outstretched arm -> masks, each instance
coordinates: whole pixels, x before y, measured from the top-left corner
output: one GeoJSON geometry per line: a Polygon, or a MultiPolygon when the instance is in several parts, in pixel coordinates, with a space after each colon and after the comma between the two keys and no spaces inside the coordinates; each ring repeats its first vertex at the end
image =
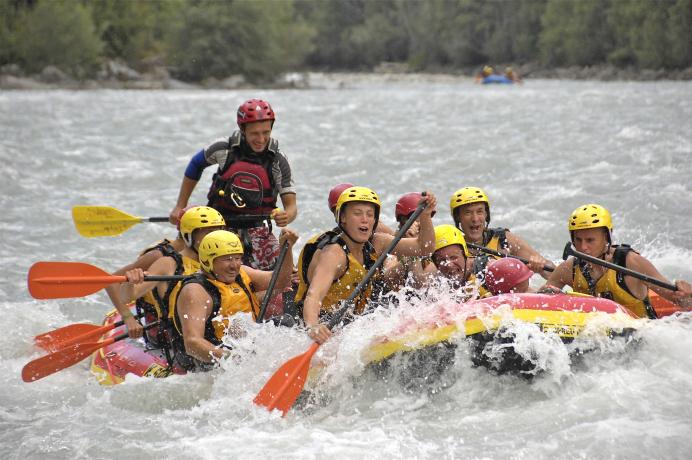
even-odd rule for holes
{"type": "Polygon", "coordinates": [[[524,240],[517,235],[507,231],[506,233],[507,241],[509,246],[510,254],[516,256],[525,258],[529,261],[528,266],[531,270],[540,275],[545,279],[550,279],[550,272],[545,271],[543,267],[547,265],[551,267],[555,267],[553,263],[541,255],[524,240]]]}
{"type": "MultiPolygon", "coordinates": [[[[644,282],[635,278],[629,276],[625,276],[625,281],[632,290],[632,285],[643,285],[647,290],[650,289],[667,299],[682,307],[692,308],[692,287],[689,282],[678,280],[674,283],[678,290],[674,291],[652,284],[644,282]]],[[[627,254],[627,268],[667,283],[672,284],[666,277],[662,275],[650,261],[635,252],[631,251],[627,254]]]]}
{"type": "Polygon", "coordinates": [[[558,265],[548,278],[546,284],[539,289],[538,292],[555,293],[554,291],[562,289],[566,285],[572,285],[572,269],[574,261],[574,258],[570,258],[558,265]]]}

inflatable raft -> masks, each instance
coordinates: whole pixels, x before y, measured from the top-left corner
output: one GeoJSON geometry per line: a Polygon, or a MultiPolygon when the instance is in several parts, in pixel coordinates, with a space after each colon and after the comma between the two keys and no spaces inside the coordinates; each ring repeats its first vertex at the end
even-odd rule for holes
{"type": "Polygon", "coordinates": [[[512,84],[515,82],[506,76],[493,74],[483,78],[481,81],[482,84],[512,84]]]}
{"type": "MultiPolygon", "coordinates": [[[[480,348],[490,341],[495,340],[509,319],[536,325],[544,333],[556,334],[563,342],[570,342],[579,336],[591,322],[597,319],[601,329],[596,332],[604,336],[627,335],[641,324],[627,309],[610,300],[580,295],[506,294],[463,303],[431,305],[424,315],[410,316],[402,315],[392,329],[385,334],[375,337],[362,353],[363,362],[370,365],[377,365],[398,354],[421,351],[452,342],[460,337],[472,339],[480,348]]],[[[165,377],[173,373],[184,374],[182,369],[169,366],[164,351],[149,346],[143,339],[134,340],[126,339],[112,344],[101,349],[94,354],[91,367],[99,382],[105,385],[117,384],[123,381],[129,372],[138,376],[165,377]]],[[[116,322],[121,318],[114,310],[106,318],[104,324],[116,322]]],[[[515,357],[508,357],[509,362],[514,363],[506,369],[526,367],[515,357]]],[[[103,339],[120,334],[125,331],[123,326],[111,330],[103,339]]]]}
{"type": "MultiPolygon", "coordinates": [[[[104,385],[115,385],[123,382],[128,374],[133,374],[137,376],[162,378],[174,374],[185,374],[184,370],[175,366],[170,366],[164,351],[159,348],[152,347],[142,338],[134,340],[129,338],[111,344],[96,351],[93,356],[90,369],[100,383],[104,385]]],[[[121,318],[117,311],[113,310],[106,316],[103,325],[117,323],[121,318]]],[[[104,335],[101,340],[120,335],[126,331],[125,325],[114,328],[104,335]]]]}
{"type": "Polygon", "coordinates": [[[605,327],[600,331],[603,336],[626,335],[637,327],[638,321],[627,309],[610,300],[580,295],[559,294],[555,295],[533,294],[506,294],[483,299],[450,305],[441,304],[423,318],[405,318],[398,327],[382,336],[375,338],[363,355],[363,360],[368,363],[376,363],[387,359],[398,353],[420,350],[437,344],[449,342],[460,336],[473,339],[480,345],[495,339],[495,335],[507,321],[515,320],[536,325],[542,332],[555,334],[564,342],[571,342],[583,332],[589,323],[597,319],[605,327]]]}

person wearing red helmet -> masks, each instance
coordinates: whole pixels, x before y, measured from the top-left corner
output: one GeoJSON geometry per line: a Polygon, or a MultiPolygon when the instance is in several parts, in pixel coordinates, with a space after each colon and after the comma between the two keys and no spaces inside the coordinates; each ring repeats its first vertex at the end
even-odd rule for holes
{"type": "Polygon", "coordinates": [[[279,150],[278,141],[270,136],[276,117],[270,103],[260,99],[251,99],[240,105],[237,111],[238,131],[234,131],[230,137],[218,140],[193,156],[185,172],[176,204],[169,216],[171,223],[177,223],[179,211],[185,207],[205,168],[214,164],[219,165],[208,193],[209,206],[219,211],[223,215],[229,229],[240,235],[246,248],[245,263],[255,268],[266,270],[272,268],[278,255],[278,241],[271,231],[271,217],[279,227],[285,227],[297,217],[296,194],[290,165],[285,155],[279,150]],[[282,200],[283,210],[276,207],[278,197],[282,200]]]}
{"type": "MultiPolygon", "coordinates": [[[[385,262],[385,278],[387,286],[391,289],[397,289],[405,284],[410,273],[412,276],[413,287],[418,288],[422,286],[426,279],[425,269],[431,261],[430,257],[410,256],[392,256],[385,262]]],[[[421,192],[409,192],[400,197],[395,206],[395,217],[399,227],[400,229],[416,209],[422,198],[421,192]]],[[[413,238],[417,238],[419,233],[420,225],[420,221],[418,218],[413,224],[406,233],[404,237],[413,238]]],[[[436,214],[433,211],[431,218],[436,214]]]]}
{"type": "Polygon", "coordinates": [[[490,292],[494,295],[509,293],[519,293],[534,292],[529,286],[529,280],[533,273],[524,263],[514,258],[508,257],[507,258],[497,259],[489,262],[485,276],[485,285],[490,292]]]}

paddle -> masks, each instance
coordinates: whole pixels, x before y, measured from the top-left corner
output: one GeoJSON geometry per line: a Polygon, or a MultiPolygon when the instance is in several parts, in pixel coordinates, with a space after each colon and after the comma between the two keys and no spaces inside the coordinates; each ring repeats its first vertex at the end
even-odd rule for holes
{"type": "Polygon", "coordinates": [[[72,215],[75,226],[80,235],[88,238],[106,236],[115,236],[124,232],[134,225],[143,222],[169,222],[169,217],[150,217],[146,218],[133,216],[115,208],[107,206],[74,206],[72,209],[72,215]]]}
{"type": "MultiPolygon", "coordinates": [[[[254,403],[265,407],[270,411],[278,408],[284,416],[292,406],[301,392],[307,378],[310,363],[313,356],[321,345],[317,342],[313,342],[305,353],[294,357],[282,365],[271,377],[253,400],[254,403]]],[[[397,233],[388,247],[379,257],[342,306],[333,316],[327,327],[332,330],[351,306],[352,301],[366,285],[391,251],[422,212],[425,206],[425,202],[421,202],[413,213],[397,233]]]]}
{"type": "MultiPolygon", "coordinates": [[[[114,323],[100,326],[92,324],[80,323],[72,324],[35,336],[34,341],[37,346],[48,351],[55,351],[73,344],[97,338],[109,331],[124,324],[123,320],[114,323]]],[[[138,315],[134,317],[137,319],[142,315],[138,315]]]]}
{"type": "MultiPolygon", "coordinates": [[[[68,298],[85,296],[94,293],[111,284],[126,282],[127,278],[123,275],[112,275],[92,265],[78,262],[36,262],[30,269],[28,275],[28,288],[31,295],[37,299],[68,298]]],[[[144,281],[162,281],[181,280],[186,277],[179,275],[172,276],[145,276],[144,281]]]]}
{"type": "MultiPolygon", "coordinates": [[[[112,207],[106,206],[75,206],[72,210],[73,221],[79,234],[87,238],[107,236],[115,236],[123,233],[133,226],[143,222],[169,222],[169,217],[140,217],[134,216],[112,207]]],[[[232,217],[233,224],[241,226],[245,223],[255,222],[259,220],[266,220],[272,217],[269,215],[239,215],[232,217]]]]}
{"type": "MultiPolygon", "coordinates": [[[[126,332],[121,335],[97,342],[84,342],[69,346],[27,363],[22,370],[22,378],[24,382],[32,382],[57,372],[78,363],[99,349],[129,337],[126,332]]],[[[158,320],[144,327],[145,330],[149,329],[158,325],[158,320]]]]}
{"type": "Polygon", "coordinates": [[[566,260],[568,256],[572,255],[578,258],[622,273],[652,284],[674,291],[678,290],[677,286],[651,277],[629,269],[603,260],[578,251],[572,248],[572,242],[566,244],[563,254],[563,260],[566,260]]]}
{"type": "Polygon", "coordinates": [[[273,290],[277,280],[282,265],[288,251],[288,243],[289,242],[285,241],[282,246],[276,262],[274,270],[267,289],[260,308],[259,314],[256,321],[258,323],[262,322],[267,308],[272,295],[273,290]]]}
{"type": "MultiPolygon", "coordinates": [[[[529,264],[529,260],[525,258],[518,256],[504,254],[492,249],[488,248],[484,246],[472,243],[466,242],[467,246],[474,249],[479,250],[488,254],[494,255],[499,257],[508,258],[513,258],[519,260],[525,264],[529,264]]],[[[543,270],[550,272],[554,271],[554,267],[549,266],[548,264],[543,265],[543,270]]]]}

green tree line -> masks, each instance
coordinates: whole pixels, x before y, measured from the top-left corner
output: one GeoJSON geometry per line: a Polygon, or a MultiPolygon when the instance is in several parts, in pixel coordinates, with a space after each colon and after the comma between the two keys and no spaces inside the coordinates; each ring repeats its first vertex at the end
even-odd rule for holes
{"type": "Polygon", "coordinates": [[[47,65],[54,65],[77,77],[92,77],[105,59],[120,59],[137,70],[150,58],[165,63],[174,77],[194,82],[209,77],[223,78],[231,74],[241,74],[251,82],[269,81],[282,72],[294,70],[368,70],[382,62],[401,62],[418,71],[455,70],[490,63],[537,63],[544,66],[559,66],[608,64],[643,69],[677,69],[692,66],[692,0],[266,0],[0,0],[0,64],[17,63],[28,73],[38,72],[47,65]]]}

